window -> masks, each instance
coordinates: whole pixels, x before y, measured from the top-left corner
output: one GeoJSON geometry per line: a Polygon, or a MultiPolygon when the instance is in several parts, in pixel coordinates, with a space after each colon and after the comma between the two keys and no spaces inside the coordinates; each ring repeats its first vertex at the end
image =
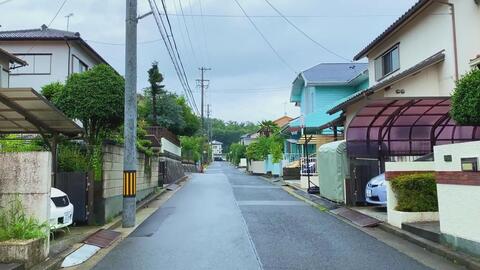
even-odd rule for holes
{"type": "Polygon", "coordinates": [[[12,70],[12,74],[16,75],[28,74],[47,75],[51,73],[51,60],[52,54],[14,54],[18,57],[28,63],[28,65],[23,67],[19,67],[12,70]]]}
{"type": "Polygon", "coordinates": [[[378,81],[382,79],[388,75],[396,71],[400,68],[399,61],[399,46],[398,44],[396,45],[381,56],[376,59],[375,60],[375,77],[376,81],[378,81]]]}
{"type": "Polygon", "coordinates": [[[72,61],[72,73],[81,73],[87,70],[88,70],[88,66],[82,61],[77,57],[74,55],[73,54],[72,61]]]}

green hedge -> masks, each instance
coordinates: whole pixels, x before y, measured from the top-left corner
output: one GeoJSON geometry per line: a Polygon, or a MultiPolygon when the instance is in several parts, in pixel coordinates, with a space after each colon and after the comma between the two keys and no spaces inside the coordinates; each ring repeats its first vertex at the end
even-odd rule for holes
{"type": "Polygon", "coordinates": [[[438,203],[436,185],[435,177],[433,173],[419,173],[415,174],[411,174],[399,176],[391,180],[391,185],[398,202],[396,210],[406,212],[434,212],[438,211],[438,203]]]}

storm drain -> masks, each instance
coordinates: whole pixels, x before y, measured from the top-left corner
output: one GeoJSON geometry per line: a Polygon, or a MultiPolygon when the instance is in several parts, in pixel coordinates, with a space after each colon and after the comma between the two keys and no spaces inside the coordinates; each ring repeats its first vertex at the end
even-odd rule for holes
{"type": "Polygon", "coordinates": [[[340,216],[350,221],[358,226],[363,227],[373,227],[378,225],[382,221],[373,218],[366,215],[350,209],[343,207],[336,209],[331,211],[331,212],[340,216]]]}
{"type": "Polygon", "coordinates": [[[120,236],[120,232],[118,232],[110,230],[101,229],[89,237],[83,242],[86,244],[93,245],[101,248],[105,248],[109,246],[120,236]]]}

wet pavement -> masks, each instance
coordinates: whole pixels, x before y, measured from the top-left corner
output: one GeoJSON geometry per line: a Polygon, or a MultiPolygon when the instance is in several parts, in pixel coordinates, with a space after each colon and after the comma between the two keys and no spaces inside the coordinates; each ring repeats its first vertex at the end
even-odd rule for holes
{"type": "Polygon", "coordinates": [[[367,234],[327,213],[320,211],[293,197],[278,186],[270,184],[258,177],[246,175],[225,163],[221,162],[211,165],[205,174],[195,174],[189,182],[100,262],[94,269],[209,269],[213,270],[250,269],[387,269],[431,269],[367,234]]]}

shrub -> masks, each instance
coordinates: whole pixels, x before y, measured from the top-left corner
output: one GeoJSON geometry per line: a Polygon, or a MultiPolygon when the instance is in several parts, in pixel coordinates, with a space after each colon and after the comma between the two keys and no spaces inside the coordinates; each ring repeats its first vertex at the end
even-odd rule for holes
{"type": "Polygon", "coordinates": [[[46,149],[42,140],[41,139],[25,140],[16,135],[7,135],[3,138],[0,138],[0,152],[30,152],[45,151],[46,149]]]}
{"type": "Polygon", "coordinates": [[[63,144],[59,146],[58,155],[58,166],[60,171],[65,172],[74,172],[89,171],[89,161],[86,154],[86,151],[81,149],[79,145],[73,144],[63,144]]]}
{"type": "Polygon", "coordinates": [[[455,90],[452,97],[452,107],[451,114],[454,120],[460,124],[465,125],[480,125],[480,69],[476,69],[464,75],[461,79],[457,81],[455,90]]]}
{"type": "Polygon", "coordinates": [[[9,203],[7,208],[0,209],[0,241],[4,241],[13,239],[20,240],[26,240],[30,239],[43,238],[47,236],[48,227],[48,223],[41,223],[34,218],[27,216],[21,202],[18,197],[9,203]]]}
{"type": "Polygon", "coordinates": [[[396,210],[406,212],[434,212],[438,211],[438,202],[435,177],[433,173],[423,173],[419,174],[411,174],[399,176],[391,180],[392,188],[396,196],[398,203],[396,210]]]}

